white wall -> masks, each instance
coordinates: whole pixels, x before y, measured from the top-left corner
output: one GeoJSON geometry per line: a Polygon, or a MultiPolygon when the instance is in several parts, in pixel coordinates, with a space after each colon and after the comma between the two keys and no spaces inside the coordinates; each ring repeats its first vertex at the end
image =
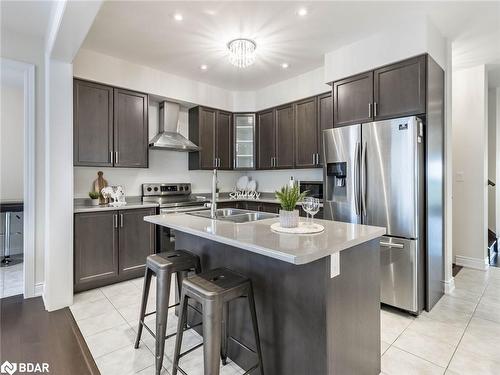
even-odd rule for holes
{"type": "MultiPolygon", "coordinates": [[[[497,178],[495,182],[498,184],[500,175],[500,88],[496,88],[496,121],[497,125],[496,132],[496,176],[497,178]]],[[[497,238],[500,237],[500,187],[496,184],[496,195],[495,199],[496,203],[496,229],[495,233],[497,234],[497,238]]]]}
{"type": "Polygon", "coordinates": [[[446,68],[446,41],[428,19],[424,17],[418,19],[404,20],[404,23],[396,23],[387,26],[387,30],[374,34],[368,38],[350,44],[325,54],[325,61],[324,82],[330,82],[388,64],[413,56],[425,53],[429,53],[441,67],[446,68]]]}
{"type": "MultiPolygon", "coordinates": [[[[497,182],[496,170],[497,166],[497,149],[496,151],[497,144],[496,142],[497,136],[496,132],[499,127],[497,123],[497,89],[490,89],[488,92],[488,173],[487,177],[494,182],[497,182]]],[[[497,187],[490,187],[488,189],[488,228],[492,231],[496,233],[496,193],[497,187]]]]}
{"type": "Polygon", "coordinates": [[[36,160],[35,166],[36,172],[36,186],[30,188],[36,189],[35,198],[36,202],[35,227],[35,283],[39,285],[44,282],[44,251],[45,221],[44,215],[45,207],[45,136],[44,123],[45,125],[45,110],[44,106],[45,100],[45,80],[44,43],[43,39],[28,36],[13,32],[9,30],[2,29],[0,48],[0,55],[3,57],[29,63],[35,65],[35,124],[36,132],[35,136],[36,160]]]}
{"type": "Polygon", "coordinates": [[[266,87],[255,92],[256,97],[255,102],[255,109],[260,110],[312,96],[332,90],[330,86],[324,83],[324,67],[320,67],[313,70],[292,78],[266,87]]]}
{"type": "Polygon", "coordinates": [[[78,53],[73,63],[74,76],[78,77],[156,95],[163,97],[232,111],[233,107],[233,93],[227,90],[160,71],[146,66],[140,65],[89,50],[81,49],[78,53]]]}
{"type": "Polygon", "coordinates": [[[23,78],[21,75],[19,83],[1,81],[0,124],[0,200],[23,200],[24,190],[23,178],[24,164],[24,99],[23,78]]]}
{"type": "Polygon", "coordinates": [[[485,269],[485,261],[487,250],[487,146],[487,81],[485,65],[474,67],[453,72],[452,121],[453,126],[453,170],[454,174],[453,189],[453,249],[456,264],[485,269]]]}

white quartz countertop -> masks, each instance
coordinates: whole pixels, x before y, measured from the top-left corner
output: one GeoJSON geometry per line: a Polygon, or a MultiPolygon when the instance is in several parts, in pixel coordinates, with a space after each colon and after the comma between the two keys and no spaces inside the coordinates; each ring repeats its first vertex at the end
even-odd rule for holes
{"type": "Polygon", "coordinates": [[[315,219],[315,222],[322,224],[326,229],[321,233],[309,235],[285,234],[275,232],[270,229],[270,225],[278,221],[278,218],[268,219],[245,223],[234,223],[220,220],[216,220],[180,213],[173,214],[148,216],[144,218],[145,221],[204,238],[229,245],[283,261],[298,265],[309,263],[322,258],[382,236],[386,233],[385,228],[325,220],[315,219]]]}

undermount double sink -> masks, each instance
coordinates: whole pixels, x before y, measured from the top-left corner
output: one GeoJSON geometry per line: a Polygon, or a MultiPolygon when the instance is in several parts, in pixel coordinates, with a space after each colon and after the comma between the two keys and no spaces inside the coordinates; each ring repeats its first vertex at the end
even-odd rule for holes
{"type": "MultiPolygon", "coordinates": [[[[243,223],[250,222],[267,219],[278,217],[277,214],[240,209],[230,208],[226,208],[222,209],[216,209],[216,220],[227,221],[235,223],[243,223]]],[[[211,218],[211,214],[210,210],[204,210],[202,211],[196,211],[186,213],[190,215],[207,218],[211,218]]]]}

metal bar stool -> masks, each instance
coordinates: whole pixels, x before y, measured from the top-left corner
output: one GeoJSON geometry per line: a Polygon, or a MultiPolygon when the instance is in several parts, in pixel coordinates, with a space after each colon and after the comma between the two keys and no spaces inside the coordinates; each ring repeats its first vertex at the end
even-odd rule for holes
{"type": "Polygon", "coordinates": [[[260,343],[252,284],[250,279],[226,268],[219,268],[185,278],[182,284],[178,325],[178,334],[176,338],[172,375],[176,375],[179,370],[183,375],[188,375],[179,366],[179,359],[204,345],[204,375],[218,375],[220,367],[219,356],[225,366],[227,358],[228,339],[232,340],[245,349],[257,354],[258,362],[244,373],[249,374],[259,367],[261,375],[263,375],[262,355],[260,343]],[[228,302],[244,296],[248,299],[255,339],[256,351],[251,349],[233,337],[229,335],[228,324],[228,302]],[[203,343],[196,346],[180,354],[183,335],[182,327],[186,327],[188,298],[192,298],[202,305],[203,343]]]}
{"type": "Polygon", "coordinates": [[[178,290],[180,296],[182,281],[190,270],[200,274],[201,270],[199,257],[184,250],[175,250],[173,251],[163,252],[148,256],[146,262],[146,266],[142,298],[139,320],[137,336],[134,348],[138,349],[143,327],[155,338],[155,356],[156,374],[160,374],[162,366],[165,344],[165,340],[175,335],[176,333],[166,336],[168,309],[180,305],[177,303],[169,306],[169,302],[171,279],[172,274],[176,273],[178,290]],[[147,303],[152,275],[156,274],[156,311],[146,314],[147,303]],[[151,331],[144,322],[145,317],[156,313],[156,334],[151,331]]]}

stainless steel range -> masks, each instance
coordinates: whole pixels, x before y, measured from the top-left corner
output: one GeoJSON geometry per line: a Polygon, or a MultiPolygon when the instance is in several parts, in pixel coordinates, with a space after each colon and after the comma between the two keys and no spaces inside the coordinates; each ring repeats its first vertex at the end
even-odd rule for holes
{"type": "MultiPolygon", "coordinates": [[[[143,202],[153,202],[159,204],[159,214],[169,214],[205,210],[209,210],[209,200],[204,197],[199,197],[192,194],[190,183],[148,183],[142,185],[142,198],[143,202]]],[[[157,235],[159,251],[166,251],[174,249],[175,237],[175,232],[168,228],[159,226],[157,235]]]]}

